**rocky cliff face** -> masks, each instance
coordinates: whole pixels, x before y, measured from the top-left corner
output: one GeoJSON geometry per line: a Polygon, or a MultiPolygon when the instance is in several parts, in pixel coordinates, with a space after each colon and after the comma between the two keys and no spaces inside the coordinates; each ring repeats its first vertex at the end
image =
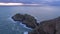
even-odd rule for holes
{"type": "Polygon", "coordinates": [[[32,28],[33,30],[27,34],[60,34],[60,17],[49,20],[43,21],[39,23],[41,24],[38,24],[36,19],[32,16],[27,14],[21,15],[23,14],[17,14],[15,15],[11,18],[15,21],[22,21],[24,25],[25,24],[27,25],[25,26],[32,28]]]}
{"type": "Polygon", "coordinates": [[[12,15],[12,19],[15,21],[19,21],[24,23],[22,24],[26,24],[27,27],[34,28],[38,25],[36,20],[33,16],[26,14],[17,14],[13,16],[12,15]]]}

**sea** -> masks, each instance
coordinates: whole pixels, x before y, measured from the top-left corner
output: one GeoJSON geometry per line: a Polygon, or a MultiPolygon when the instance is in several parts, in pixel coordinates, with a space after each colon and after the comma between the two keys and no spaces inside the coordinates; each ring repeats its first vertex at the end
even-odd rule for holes
{"type": "Polygon", "coordinates": [[[11,18],[12,16],[18,13],[24,14],[28,14],[34,16],[35,18],[36,20],[37,18],[37,22],[40,23],[42,21],[52,19],[60,16],[60,6],[0,6],[0,34],[29,34],[27,33],[33,29],[27,27],[23,24],[16,22],[11,18]]]}

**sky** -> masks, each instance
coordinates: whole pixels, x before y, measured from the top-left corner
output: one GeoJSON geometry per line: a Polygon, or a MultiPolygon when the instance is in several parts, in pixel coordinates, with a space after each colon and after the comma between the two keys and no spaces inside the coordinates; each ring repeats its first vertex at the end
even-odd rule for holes
{"type": "Polygon", "coordinates": [[[60,6],[60,0],[0,0],[0,3],[6,3],[4,4],[9,3],[17,3],[28,4],[35,4],[46,5],[58,6],[60,6]]]}

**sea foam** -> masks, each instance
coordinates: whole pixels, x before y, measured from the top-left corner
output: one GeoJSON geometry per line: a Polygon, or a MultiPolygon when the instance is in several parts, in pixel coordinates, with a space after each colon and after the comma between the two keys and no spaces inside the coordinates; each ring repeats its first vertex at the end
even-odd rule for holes
{"type": "Polygon", "coordinates": [[[24,31],[24,34],[28,34],[27,30],[25,33],[24,31]]]}
{"type": "Polygon", "coordinates": [[[14,23],[16,24],[17,23],[28,29],[33,30],[30,28],[26,27],[26,25],[21,23],[22,22],[15,21],[11,18],[7,18],[10,20],[14,23]]]}

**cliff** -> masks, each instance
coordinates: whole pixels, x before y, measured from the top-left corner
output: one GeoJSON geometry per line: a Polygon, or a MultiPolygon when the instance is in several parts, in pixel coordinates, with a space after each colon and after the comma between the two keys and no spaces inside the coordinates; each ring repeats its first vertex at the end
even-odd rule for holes
{"type": "Polygon", "coordinates": [[[22,14],[24,15],[20,14],[15,14],[17,15],[12,16],[12,19],[15,21],[20,21],[24,24],[26,24],[26,26],[32,28],[33,30],[27,34],[60,34],[60,17],[48,20],[40,22],[40,24],[38,24],[36,19],[32,16],[27,14],[22,14]]]}
{"type": "Polygon", "coordinates": [[[19,21],[23,23],[21,24],[25,24],[27,27],[34,28],[37,26],[38,26],[37,21],[33,16],[26,14],[17,14],[13,16],[12,15],[12,19],[15,21],[19,21]]]}

